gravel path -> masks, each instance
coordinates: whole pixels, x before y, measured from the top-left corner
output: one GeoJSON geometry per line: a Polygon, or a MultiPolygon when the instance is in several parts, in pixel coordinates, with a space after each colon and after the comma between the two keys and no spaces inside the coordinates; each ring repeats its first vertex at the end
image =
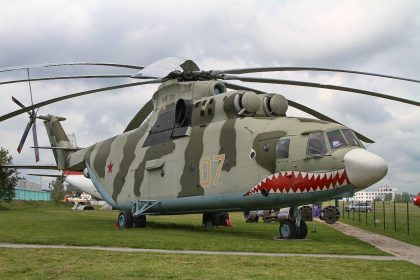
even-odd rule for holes
{"type": "Polygon", "coordinates": [[[392,261],[399,260],[399,258],[394,256],[380,256],[358,255],[345,255],[323,254],[307,254],[275,253],[246,252],[203,251],[193,250],[175,250],[153,249],[126,248],[118,247],[81,246],[53,245],[22,244],[0,243],[0,248],[29,249],[61,249],[84,250],[112,251],[121,252],[149,252],[154,253],[177,254],[185,254],[208,255],[221,255],[244,256],[255,256],[278,257],[310,257],[319,258],[352,259],[371,260],[392,261]]]}
{"type": "Polygon", "coordinates": [[[395,256],[400,259],[408,261],[418,265],[420,265],[420,247],[388,237],[357,228],[340,222],[336,222],[336,223],[329,225],[333,228],[340,231],[345,234],[359,239],[372,245],[383,251],[387,252],[395,256]]]}

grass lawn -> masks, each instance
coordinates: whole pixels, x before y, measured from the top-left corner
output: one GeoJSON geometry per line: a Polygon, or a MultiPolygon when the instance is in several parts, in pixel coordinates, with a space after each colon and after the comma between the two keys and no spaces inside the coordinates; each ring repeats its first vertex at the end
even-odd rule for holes
{"type": "Polygon", "coordinates": [[[275,257],[223,256],[145,253],[107,252],[88,250],[49,249],[0,249],[0,279],[112,279],[116,278],[133,279],[271,279],[384,279],[417,279],[420,272],[420,267],[410,263],[401,261],[373,261],[367,260],[335,259],[299,257],[275,257]]]}
{"type": "Polygon", "coordinates": [[[90,211],[75,211],[65,207],[57,208],[45,203],[21,203],[15,202],[10,204],[4,203],[0,204],[0,234],[0,242],[46,244],[52,244],[112,246],[119,247],[147,248],[189,250],[251,251],[256,252],[291,253],[302,253],[376,255],[388,255],[370,245],[353,238],[346,236],[322,223],[316,223],[316,233],[312,233],[312,223],[308,224],[309,229],[308,240],[274,241],[273,236],[278,235],[278,223],[264,224],[265,223],[248,224],[243,222],[241,213],[232,213],[233,227],[218,227],[210,229],[204,229],[201,225],[201,215],[157,216],[148,216],[148,228],[140,229],[116,230],[112,227],[119,212],[98,210],[90,211]]]}
{"type": "MultiPolygon", "coordinates": [[[[375,211],[369,212],[360,212],[360,216],[358,211],[352,212],[345,212],[339,220],[342,222],[368,230],[377,233],[381,234],[419,246],[420,246],[420,208],[410,203],[408,205],[408,224],[407,221],[407,203],[396,203],[395,208],[395,221],[394,218],[394,205],[392,202],[383,204],[382,202],[375,202],[375,211]],[[384,216],[384,211],[385,213],[385,219],[384,216]]],[[[342,204],[340,204],[340,211],[343,212],[342,204]]]]}

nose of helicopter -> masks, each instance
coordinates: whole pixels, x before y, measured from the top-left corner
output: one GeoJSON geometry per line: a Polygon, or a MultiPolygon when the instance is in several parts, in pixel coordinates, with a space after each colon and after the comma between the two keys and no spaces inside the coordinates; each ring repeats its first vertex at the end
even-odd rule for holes
{"type": "Polygon", "coordinates": [[[344,159],[344,163],[346,170],[347,175],[350,183],[357,187],[361,188],[365,188],[375,183],[384,178],[388,170],[388,167],[384,159],[379,156],[364,149],[353,149],[345,154],[344,159]]]}

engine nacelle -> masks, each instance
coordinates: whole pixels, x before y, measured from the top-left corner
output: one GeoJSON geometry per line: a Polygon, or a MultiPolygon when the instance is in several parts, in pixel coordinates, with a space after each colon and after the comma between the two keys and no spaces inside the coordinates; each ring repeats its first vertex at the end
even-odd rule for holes
{"type": "Polygon", "coordinates": [[[338,221],[340,217],[340,211],[337,207],[333,206],[327,206],[322,210],[321,215],[321,217],[320,218],[326,222],[328,224],[332,224],[338,221]]]}
{"type": "Polygon", "coordinates": [[[278,94],[270,94],[272,95],[268,95],[264,96],[262,104],[263,109],[264,113],[268,116],[285,116],[288,108],[288,103],[287,99],[283,96],[278,94]]]}
{"type": "Polygon", "coordinates": [[[260,99],[256,93],[251,91],[243,91],[245,92],[240,92],[235,95],[234,100],[234,106],[236,111],[239,116],[245,116],[243,117],[251,116],[255,115],[255,114],[259,109],[261,105],[261,103],[260,99]]]}

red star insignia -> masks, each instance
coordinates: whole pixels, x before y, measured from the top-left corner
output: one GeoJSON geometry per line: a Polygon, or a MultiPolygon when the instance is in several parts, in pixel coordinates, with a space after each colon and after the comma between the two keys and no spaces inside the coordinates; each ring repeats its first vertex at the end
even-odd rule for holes
{"type": "Polygon", "coordinates": [[[112,171],[113,165],[111,160],[110,162],[107,166],[108,170],[108,174],[112,174],[112,171]]]}

